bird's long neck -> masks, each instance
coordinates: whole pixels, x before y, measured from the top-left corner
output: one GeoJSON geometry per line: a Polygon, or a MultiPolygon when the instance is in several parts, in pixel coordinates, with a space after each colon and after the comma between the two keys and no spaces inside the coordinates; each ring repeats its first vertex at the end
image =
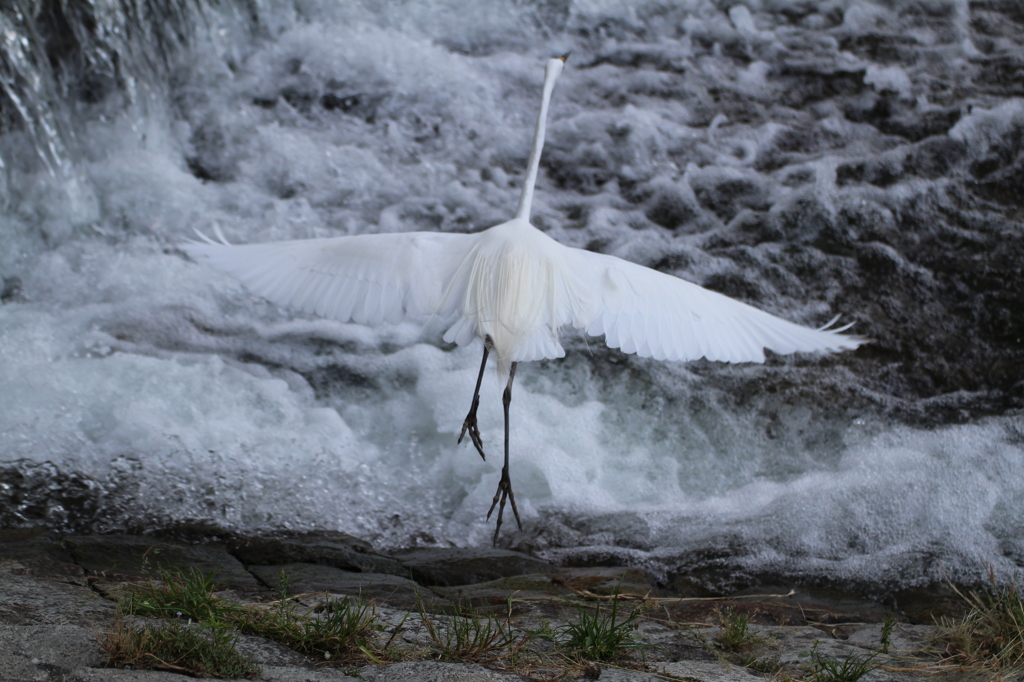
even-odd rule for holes
{"type": "Polygon", "coordinates": [[[545,137],[547,112],[554,85],[564,65],[564,58],[555,58],[548,61],[546,68],[542,99],[526,174],[518,207],[515,215],[516,219],[529,220],[535,186],[539,170],[539,164],[545,137]]]}

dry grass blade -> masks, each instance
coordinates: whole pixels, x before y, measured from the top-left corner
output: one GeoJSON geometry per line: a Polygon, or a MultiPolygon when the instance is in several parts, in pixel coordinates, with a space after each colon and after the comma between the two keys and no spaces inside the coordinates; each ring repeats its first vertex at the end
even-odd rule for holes
{"type": "Polygon", "coordinates": [[[718,608],[717,615],[721,628],[715,639],[721,649],[728,652],[737,652],[765,644],[764,638],[758,635],[750,629],[750,616],[739,612],[732,607],[723,610],[718,608]]]}
{"type": "Polygon", "coordinates": [[[261,671],[252,659],[239,653],[235,647],[237,636],[232,630],[191,626],[175,621],[165,621],[134,627],[119,617],[113,628],[98,638],[99,644],[108,657],[107,666],[173,671],[198,677],[239,678],[257,678],[261,671]]]}
{"type": "Polygon", "coordinates": [[[529,634],[517,635],[511,622],[511,601],[509,605],[509,612],[503,620],[492,614],[482,615],[468,608],[447,614],[431,617],[427,615],[421,601],[420,616],[428,635],[437,649],[437,659],[446,661],[459,662],[491,663],[505,659],[514,658],[523,648],[529,639],[529,634]]]}
{"type": "Polygon", "coordinates": [[[296,651],[334,662],[354,662],[366,659],[380,663],[373,637],[384,628],[377,619],[374,605],[361,599],[333,598],[328,595],[319,614],[315,614],[313,609],[300,613],[291,601],[281,601],[273,608],[265,610],[250,609],[234,617],[233,622],[241,631],[276,641],[296,651]]]}
{"type": "Polygon", "coordinates": [[[1000,587],[992,574],[990,578],[991,586],[981,590],[964,593],[954,587],[970,608],[962,618],[942,618],[938,624],[939,632],[937,640],[943,647],[945,663],[953,663],[959,665],[965,673],[981,677],[995,675],[1002,677],[1024,672],[1024,606],[1017,583],[1000,587]]]}

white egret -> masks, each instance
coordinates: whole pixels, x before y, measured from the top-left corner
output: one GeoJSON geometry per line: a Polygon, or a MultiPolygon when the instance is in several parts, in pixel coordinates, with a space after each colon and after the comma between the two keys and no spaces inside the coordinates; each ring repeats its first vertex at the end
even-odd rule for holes
{"type": "Polygon", "coordinates": [[[477,420],[480,386],[489,353],[494,352],[500,380],[504,380],[504,466],[487,519],[498,505],[494,542],[498,536],[507,499],[521,528],[509,475],[509,409],[513,380],[518,362],[565,356],[558,332],[566,325],[604,339],[609,347],[655,359],[682,361],[704,357],[724,362],[764,362],[764,348],[783,354],[805,351],[834,351],[856,348],[863,340],[839,334],[844,329],[808,329],[678,278],[615,257],[564,246],[530,225],[529,217],[544,139],[548,106],[555,82],[564,68],[564,57],[547,61],[540,110],[517,211],[513,219],[473,235],[420,232],[363,235],[239,245],[209,241],[182,244],[184,252],[240,279],[251,291],[276,303],[338,320],[371,325],[408,319],[441,323],[445,341],[465,345],[477,338],[483,340],[483,355],[470,409],[459,437],[460,444],[467,432],[481,457],[485,457],[477,420]]]}

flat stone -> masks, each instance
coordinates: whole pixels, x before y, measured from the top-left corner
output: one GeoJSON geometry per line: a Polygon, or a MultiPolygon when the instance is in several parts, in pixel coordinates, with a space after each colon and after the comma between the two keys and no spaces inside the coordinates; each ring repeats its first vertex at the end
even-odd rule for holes
{"type": "Polygon", "coordinates": [[[273,589],[277,588],[280,572],[284,571],[287,579],[289,595],[323,592],[361,597],[397,608],[412,610],[418,608],[421,598],[428,610],[434,609],[447,604],[428,589],[407,578],[385,573],[363,573],[344,570],[330,566],[305,563],[291,563],[282,565],[264,566],[251,566],[250,571],[265,585],[273,589]]]}
{"type": "Polygon", "coordinates": [[[472,664],[447,663],[434,661],[400,663],[384,666],[367,666],[359,670],[359,679],[369,682],[407,682],[415,680],[417,682],[507,682],[527,679],[520,676],[501,673],[491,670],[480,665],[472,664]]]}
{"type": "Polygon", "coordinates": [[[63,678],[63,682],[178,682],[193,681],[197,678],[189,676],[166,671],[148,670],[135,670],[112,668],[86,668],[74,671],[63,678]]]}
{"type": "MultiPolygon", "coordinates": [[[[696,679],[705,682],[764,682],[765,677],[740,666],[732,666],[718,662],[706,661],[687,661],[683,662],[669,662],[655,664],[655,668],[661,675],[684,679],[696,679]]],[[[600,679],[605,680],[605,676],[603,673],[600,679]]]]}
{"type": "Polygon", "coordinates": [[[236,648],[239,653],[253,659],[257,665],[265,668],[266,666],[279,667],[287,666],[292,667],[311,667],[313,662],[310,658],[287,647],[277,642],[254,635],[238,634],[236,641],[236,648]]]}
{"type": "Polygon", "coordinates": [[[270,682],[344,682],[348,681],[357,682],[359,678],[348,676],[339,670],[330,668],[308,669],[297,669],[293,667],[274,667],[268,666],[263,668],[263,675],[261,679],[270,682]]]}
{"type": "Polygon", "coordinates": [[[61,679],[59,676],[83,667],[100,665],[103,661],[100,649],[95,641],[95,633],[93,629],[76,625],[51,625],[19,626],[0,624],[0,679],[9,682],[61,679]]]}
{"type": "Polygon", "coordinates": [[[57,536],[42,528],[28,528],[24,529],[0,529],[0,562],[7,560],[16,560],[25,571],[40,577],[54,577],[64,579],[71,577],[84,577],[84,571],[74,563],[73,557],[57,536]]]}
{"type": "Polygon", "coordinates": [[[78,583],[64,580],[40,578],[33,571],[14,561],[1,561],[0,566],[0,622],[11,625],[68,624],[91,626],[108,623],[113,617],[114,605],[86,586],[83,578],[78,583]]]}
{"type": "Polygon", "coordinates": [[[729,609],[750,618],[750,622],[764,625],[798,626],[810,624],[836,626],[847,623],[882,622],[890,611],[877,602],[842,591],[822,588],[804,588],[792,589],[781,586],[762,586],[737,592],[728,599],[706,598],[681,599],[678,603],[666,602],[674,620],[688,622],[718,623],[719,612],[729,609]]]}
{"type": "Polygon", "coordinates": [[[246,538],[234,542],[231,546],[232,553],[246,565],[274,565],[300,563],[320,564],[351,571],[388,574],[409,577],[409,571],[398,561],[393,558],[373,552],[369,544],[345,533],[329,531],[317,531],[294,535],[246,538]]]}
{"type": "Polygon", "coordinates": [[[193,545],[160,540],[138,535],[67,536],[65,543],[77,563],[91,575],[111,581],[156,577],[160,568],[194,568],[205,573],[212,573],[228,588],[245,591],[263,591],[263,587],[222,544],[210,543],[193,545]]]}
{"type": "Polygon", "coordinates": [[[923,588],[903,590],[895,593],[894,597],[898,610],[908,618],[912,623],[923,624],[933,624],[943,617],[955,618],[964,615],[966,608],[965,600],[957,591],[947,584],[934,584],[923,588]]]}
{"type": "Polygon", "coordinates": [[[466,585],[487,582],[506,577],[541,573],[556,574],[559,570],[551,564],[515,551],[491,548],[422,548],[402,551],[394,554],[412,573],[412,577],[422,584],[432,586],[447,586],[466,585]]]}
{"type": "MultiPolygon", "coordinates": [[[[923,651],[931,645],[931,640],[935,633],[935,627],[926,625],[918,625],[901,623],[896,625],[892,630],[889,637],[889,652],[907,654],[923,651]]],[[[866,624],[859,627],[847,636],[847,642],[864,647],[876,649],[880,647],[882,624],[866,624]]]]}
{"type": "MultiPolygon", "coordinates": [[[[651,647],[633,653],[641,655],[643,659],[652,664],[664,662],[693,661],[704,661],[719,662],[719,656],[689,631],[680,632],[679,627],[669,627],[664,623],[641,618],[635,633],[641,637],[643,645],[651,647]]],[[[656,611],[650,615],[658,615],[656,611]]]]}
{"type": "Polygon", "coordinates": [[[433,592],[449,600],[478,607],[495,605],[502,606],[511,598],[518,600],[535,600],[540,601],[578,597],[577,593],[567,587],[559,577],[546,574],[529,574],[503,578],[483,583],[456,586],[452,587],[442,586],[435,586],[431,588],[433,592]]]}
{"type": "Polygon", "coordinates": [[[779,659],[781,663],[793,666],[798,666],[806,662],[805,655],[817,645],[817,651],[821,656],[842,659],[852,654],[859,654],[870,655],[871,652],[850,644],[842,640],[833,639],[827,634],[818,629],[811,627],[789,627],[772,629],[771,633],[780,654],[779,659]]]}
{"type": "Polygon", "coordinates": [[[658,589],[647,573],[641,569],[626,567],[574,567],[560,569],[558,579],[564,587],[573,592],[585,592],[605,596],[617,594],[639,596],[658,596],[658,589]]]}

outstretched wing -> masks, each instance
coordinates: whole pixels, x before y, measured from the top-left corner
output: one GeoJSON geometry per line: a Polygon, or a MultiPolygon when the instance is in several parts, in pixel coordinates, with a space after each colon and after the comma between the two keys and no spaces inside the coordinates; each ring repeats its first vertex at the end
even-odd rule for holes
{"type": "Polygon", "coordinates": [[[764,348],[783,354],[804,351],[834,351],[857,348],[865,340],[837,333],[845,330],[810,329],[785,320],[687,281],[611,256],[571,248],[575,287],[582,299],[576,310],[587,311],[572,322],[593,336],[604,335],[607,346],[647,357],[671,360],[690,360],[700,358],[728,362],[764,362],[764,348]]]}
{"type": "Polygon", "coordinates": [[[395,323],[407,319],[420,322],[436,317],[444,324],[451,324],[458,317],[465,277],[459,277],[460,265],[474,244],[475,235],[412,232],[393,234],[375,234],[238,245],[209,241],[184,243],[179,247],[195,260],[207,263],[239,279],[249,290],[275,303],[342,321],[373,325],[383,322],[395,323]]]}

